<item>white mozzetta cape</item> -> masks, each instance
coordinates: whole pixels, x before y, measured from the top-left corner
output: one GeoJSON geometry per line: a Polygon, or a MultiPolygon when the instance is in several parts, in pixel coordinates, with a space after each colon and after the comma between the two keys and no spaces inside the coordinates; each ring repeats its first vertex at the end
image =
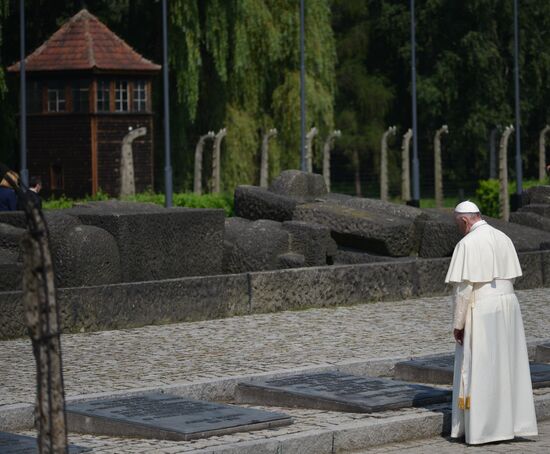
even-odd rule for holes
{"type": "Polygon", "coordinates": [[[520,264],[513,244],[509,237],[502,232],[492,227],[484,221],[480,221],[473,226],[471,230],[455,247],[448,272],[445,279],[445,283],[458,283],[466,281],[471,283],[490,282],[495,279],[512,279],[522,275],[520,264]]]}

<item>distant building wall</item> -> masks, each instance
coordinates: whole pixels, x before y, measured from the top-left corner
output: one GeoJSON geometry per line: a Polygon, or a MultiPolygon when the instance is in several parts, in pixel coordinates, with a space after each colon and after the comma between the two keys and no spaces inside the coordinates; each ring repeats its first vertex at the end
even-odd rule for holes
{"type": "Polygon", "coordinates": [[[91,135],[89,115],[68,114],[53,114],[49,115],[28,115],[28,167],[30,176],[40,176],[45,186],[45,194],[58,194],[65,193],[75,197],[81,197],[92,193],[91,151],[90,147],[91,135]]]}

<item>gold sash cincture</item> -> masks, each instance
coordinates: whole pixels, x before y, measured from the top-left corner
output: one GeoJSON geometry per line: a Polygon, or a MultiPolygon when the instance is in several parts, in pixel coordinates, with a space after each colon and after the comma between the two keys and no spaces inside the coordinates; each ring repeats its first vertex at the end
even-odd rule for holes
{"type": "Polygon", "coordinates": [[[470,396],[467,396],[465,400],[463,397],[459,397],[458,402],[458,408],[462,410],[469,410],[470,408],[470,396]]]}

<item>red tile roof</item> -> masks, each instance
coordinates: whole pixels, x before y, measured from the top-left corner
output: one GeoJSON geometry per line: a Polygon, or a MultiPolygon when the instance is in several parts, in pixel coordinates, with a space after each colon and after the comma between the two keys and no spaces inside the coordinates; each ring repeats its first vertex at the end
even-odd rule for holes
{"type": "MultiPolygon", "coordinates": [[[[95,17],[84,8],[69,20],[36,50],[25,59],[27,71],[97,70],[108,71],[140,71],[154,72],[159,71],[161,66],[153,63],[139,54],[95,17]]],[[[20,66],[19,62],[7,68],[11,72],[19,71],[20,66]]]]}

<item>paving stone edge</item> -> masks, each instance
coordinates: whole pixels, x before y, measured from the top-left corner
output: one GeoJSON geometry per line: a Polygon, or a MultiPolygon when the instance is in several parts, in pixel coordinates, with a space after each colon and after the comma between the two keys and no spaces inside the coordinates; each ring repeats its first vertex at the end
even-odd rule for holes
{"type": "MultiPolygon", "coordinates": [[[[272,371],[258,374],[250,374],[221,378],[207,379],[188,383],[182,382],[160,387],[137,388],[118,391],[71,396],[67,397],[67,402],[77,402],[97,398],[108,398],[133,395],[148,392],[163,392],[196,399],[219,401],[229,401],[234,399],[236,386],[239,382],[260,380],[284,377],[300,373],[310,373],[330,371],[338,371],[360,375],[383,376],[393,376],[395,363],[413,358],[409,356],[401,356],[375,359],[355,359],[334,363],[328,362],[324,364],[272,371]]],[[[19,403],[0,406],[0,430],[9,431],[29,430],[33,428],[34,420],[33,415],[34,405],[27,403],[19,403]]],[[[533,359],[536,353],[536,345],[549,343],[550,339],[545,340],[537,339],[527,342],[529,357],[533,359]]],[[[424,358],[453,353],[443,349],[430,355],[415,356],[414,358],[424,358]]],[[[550,402],[545,404],[543,412],[550,416],[550,402]]]]}
{"type": "MultiPolygon", "coordinates": [[[[355,423],[342,425],[332,429],[310,431],[270,438],[271,439],[249,441],[190,451],[190,454],[289,454],[293,453],[308,454],[334,454],[342,452],[350,452],[392,443],[396,443],[416,439],[422,439],[448,435],[450,431],[450,412],[441,410],[398,416],[381,420],[373,424],[371,421],[360,421],[355,423]]],[[[550,419],[550,395],[534,397],[538,421],[550,419]]]]}

